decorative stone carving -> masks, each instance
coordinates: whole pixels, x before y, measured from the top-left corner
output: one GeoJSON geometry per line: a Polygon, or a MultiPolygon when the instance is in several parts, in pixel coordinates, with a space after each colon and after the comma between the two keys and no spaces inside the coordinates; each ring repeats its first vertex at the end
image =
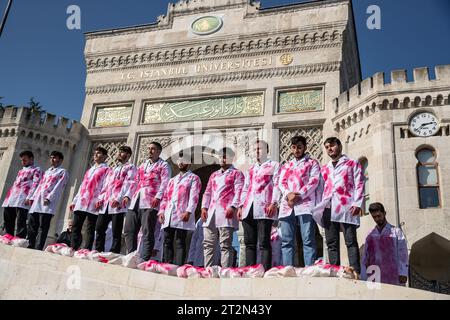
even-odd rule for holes
{"type": "Polygon", "coordinates": [[[264,99],[264,95],[261,93],[251,95],[193,100],[178,101],[174,102],[148,103],[145,106],[144,123],[164,123],[186,121],[221,119],[252,116],[258,116],[263,114],[264,99]]]}
{"type": "Polygon", "coordinates": [[[292,128],[280,129],[279,136],[280,154],[280,162],[284,162],[289,161],[292,157],[290,149],[290,139],[294,136],[299,135],[303,136],[307,139],[308,149],[308,153],[314,158],[321,162],[323,153],[322,143],[323,135],[323,131],[322,127],[310,127],[306,128],[292,128]]]}
{"type": "Polygon", "coordinates": [[[138,155],[136,164],[139,165],[145,161],[148,157],[148,148],[150,144],[150,143],[154,141],[159,143],[162,145],[163,149],[168,146],[175,140],[173,137],[167,136],[142,136],[144,137],[140,137],[138,147],[138,149],[134,151],[138,155]]]}
{"type": "Polygon", "coordinates": [[[117,155],[119,151],[119,147],[126,145],[127,140],[126,138],[122,138],[122,139],[111,140],[101,141],[93,141],[89,157],[89,162],[91,167],[94,164],[92,160],[93,152],[97,147],[101,147],[106,149],[108,153],[108,158],[107,156],[106,163],[110,166],[116,166],[118,163],[117,159],[117,155]]]}
{"type": "Polygon", "coordinates": [[[323,110],[323,98],[322,89],[315,89],[311,90],[306,90],[286,91],[278,93],[278,104],[277,113],[305,112],[323,110]]]}
{"type": "Polygon", "coordinates": [[[86,95],[103,94],[132,91],[147,91],[164,88],[191,86],[196,86],[221,82],[243,81],[248,80],[261,79],[279,77],[292,77],[307,74],[338,71],[341,63],[337,62],[322,63],[296,66],[291,66],[280,68],[272,68],[268,69],[225,73],[221,74],[216,74],[204,76],[180,77],[148,81],[144,81],[132,83],[87,87],[86,91],[86,95]]]}
{"type": "Polygon", "coordinates": [[[132,110],[133,109],[131,105],[124,105],[122,106],[100,107],[96,107],[96,113],[94,118],[93,127],[109,127],[126,126],[130,125],[131,120],[132,110]]]}

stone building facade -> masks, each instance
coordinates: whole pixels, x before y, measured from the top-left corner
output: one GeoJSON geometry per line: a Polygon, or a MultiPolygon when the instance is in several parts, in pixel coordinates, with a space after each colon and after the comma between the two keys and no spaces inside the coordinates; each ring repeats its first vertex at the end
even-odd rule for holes
{"type": "MultiPolygon", "coordinates": [[[[323,163],[328,160],[323,148],[323,139],[329,136],[340,136],[347,155],[362,160],[367,174],[367,202],[379,201],[385,204],[390,222],[402,226],[408,238],[416,286],[434,290],[436,286],[445,287],[450,279],[449,256],[450,252],[448,175],[450,159],[445,146],[449,141],[449,122],[450,66],[436,67],[436,80],[430,80],[426,68],[414,69],[414,81],[408,83],[405,71],[393,71],[391,83],[386,83],[382,72],[362,81],[352,5],[350,0],[327,0],[263,9],[257,1],[243,0],[195,0],[169,4],[167,12],[154,24],[86,33],[85,57],[87,69],[86,94],[81,123],[89,139],[85,139],[81,129],[74,136],[78,157],[71,164],[72,183],[64,199],[72,199],[90,162],[91,149],[100,144],[110,152],[109,164],[114,164],[114,153],[120,145],[127,144],[133,148],[133,161],[138,165],[146,158],[146,146],[152,141],[160,141],[164,147],[162,158],[169,159],[183,149],[194,151],[202,156],[194,159],[193,171],[199,174],[205,187],[209,176],[217,167],[214,150],[225,143],[235,148],[238,156],[236,165],[244,171],[254,158],[250,147],[257,137],[267,139],[272,159],[283,161],[289,160],[289,138],[296,134],[307,136],[309,152],[323,163]],[[427,112],[436,118],[438,130],[430,136],[421,137],[409,129],[410,122],[420,112],[427,112]],[[422,164],[417,157],[430,161],[422,164]]],[[[360,244],[373,224],[369,216],[364,216],[359,230],[360,244]]]]}

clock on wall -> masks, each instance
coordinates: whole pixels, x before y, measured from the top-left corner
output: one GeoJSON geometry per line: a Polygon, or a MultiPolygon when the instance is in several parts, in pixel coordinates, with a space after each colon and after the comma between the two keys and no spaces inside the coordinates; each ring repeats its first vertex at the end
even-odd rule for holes
{"type": "Polygon", "coordinates": [[[409,128],[412,134],[416,136],[423,137],[428,137],[436,134],[439,129],[438,120],[435,115],[429,112],[422,112],[413,116],[410,121],[409,128]]]}

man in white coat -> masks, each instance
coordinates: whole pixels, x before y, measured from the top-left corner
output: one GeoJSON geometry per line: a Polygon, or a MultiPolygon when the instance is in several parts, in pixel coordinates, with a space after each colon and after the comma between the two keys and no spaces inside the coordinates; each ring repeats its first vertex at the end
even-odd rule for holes
{"type": "Polygon", "coordinates": [[[213,173],[210,177],[202,200],[202,208],[201,217],[204,222],[204,247],[205,267],[213,266],[213,258],[217,240],[219,241],[221,252],[221,267],[232,267],[233,261],[233,249],[232,244],[233,236],[233,232],[239,228],[238,222],[237,211],[240,201],[241,192],[244,182],[244,177],[243,173],[235,168],[232,164],[235,154],[233,150],[229,148],[223,148],[219,154],[221,168],[213,173]]]}
{"type": "Polygon", "coordinates": [[[369,205],[369,211],[376,224],[375,228],[369,233],[365,241],[364,251],[362,263],[362,270],[361,277],[365,280],[372,275],[374,279],[378,278],[381,283],[404,286],[407,282],[408,270],[408,251],[406,239],[401,229],[390,224],[386,219],[386,212],[384,206],[380,203],[376,202],[369,205]],[[379,279],[377,276],[374,272],[379,272],[379,279]]]}
{"type": "Polygon", "coordinates": [[[155,243],[155,228],[161,200],[168,183],[171,176],[171,168],[167,161],[160,158],[163,149],[160,143],[154,141],[149,144],[148,150],[149,152],[147,160],[139,166],[133,185],[128,191],[124,198],[124,204],[128,206],[128,210],[125,221],[124,232],[127,254],[136,251],[138,246],[138,233],[141,228],[143,230],[141,256],[146,262],[151,258],[155,243]]]}
{"type": "Polygon", "coordinates": [[[52,217],[53,217],[61,196],[69,178],[69,174],[65,169],[61,167],[64,157],[62,153],[58,151],[53,151],[50,155],[50,159],[51,167],[45,171],[44,175],[37,188],[33,194],[30,200],[32,204],[29,211],[28,232],[29,248],[43,250],[46,240],[52,217]],[[39,241],[36,247],[36,239],[39,233],[39,241]]]}
{"type": "Polygon", "coordinates": [[[122,231],[124,222],[124,218],[128,208],[123,202],[124,197],[133,183],[137,172],[136,168],[129,160],[132,154],[131,148],[127,146],[120,146],[117,158],[119,164],[112,170],[110,170],[102,189],[96,208],[98,211],[98,217],[96,225],[96,232],[95,249],[100,252],[105,251],[105,241],[106,233],[109,223],[112,222],[112,245],[106,247],[110,251],[114,253],[120,253],[121,249],[122,231]]]}
{"type": "Polygon", "coordinates": [[[350,265],[360,275],[360,257],[356,231],[360,224],[360,218],[361,210],[364,198],[364,178],[359,161],[351,159],[342,153],[342,143],[337,137],[330,137],[325,140],[324,145],[328,155],[331,159],[328,164],[324,165],[321,170],[324,189],[322,195],[322,200],[313,210],[313,214],[317,223],[321,224],[325,230],[325,236],[328,249],[329,263],[336,265],[340,265],[340,238],[339,234],[342,227],[350,265]]]}
{"type": "Polygon", "coordinates": [[[26,227],[28,212],[31,204],[30,200],[40,181],[42,176],[42,169],[34,164],[34,154],[30,151],[24,151],[19,154],[23,167],[18,173],[16,178],[12,186],[8,191],[2,206],[4,209],[4,223],[6,234],[15,235],[20,238],[25,238],[27,235],[27,225],[26,227]],[[15,233],[16,225],[16,218],[17,220],[17,230],[15,233]]]}
{"type": "Polygon", "coordinates": [[[262,140],[257,140],[254,147],[257,160],[256,164],[252,165],[249,170],[245,175],[245,181],[241,196],[241,204],[238,212],[238,216],[242,223],[244,230],[245,256],[245,264],[248,266],[254,265],[260,260],[266,270],[270,269],[272,265],[271,240],[271,229],[273,221],[277,219],[277,205],[279,198],[278,179],[279,167],[279,163],[268,158],[269,147],[266,141],[262,140]],[[257,245],[261,257],[257,260],[257,245]]]}
{"type": "Polygon", "coordinates": [[[317,253],[315,234],[316,224],[312,216],[312,211],[316,204],[316,190],[319,184],[320,178],[320,166],[317,160],[313,159],[306,153],[307,147],[307,142],[305,137],[301,136],[294,136],[291,140],[291,151],[294,158],[288,162],[284,164],[280,170],[279,184],[279,188],[282,194],[278,217],[280,221],[282,233],[282,258],[284,266],[293,266],[294,262],[295,246],[295,231],[298,223],[303,244],[303,255],[306,266],[313,265],[316,259],[317,253]]]}
{"type": "Polygon", "coordinates": [[[159,212],[159,218],[164,234],[164,239],[163,262],[179,265],[184,265],[186,254],[186,242],[187,230],[195,230],[195,212],[199,199],[201,188],[201,183],[200,178],[189,170],[190,160],[180,152],[177,163],[180,173],[169,180],[167,188],[164,193],[159,212]],[[175,255],[173,251],[174,241],[175,239],[175,255]]]}
{"type": "Polygon", "coordinates": [[[81,236],[82,226],[87,218],[87,225],[86,240],[84,248],[87,249],[92,250],[95,236],[95,230],[98,214],[96,207],[105,180],[111,169],[105,162],[107,155],[107,150],[101,147],[97,147],[94,152],[93,158],[94,164],[91,168],[87,170],[77,193],[70,206],[70,210],[73,211],[73,221],[71,247],[76,250],[80,249],[82,237],[81,236]]]}

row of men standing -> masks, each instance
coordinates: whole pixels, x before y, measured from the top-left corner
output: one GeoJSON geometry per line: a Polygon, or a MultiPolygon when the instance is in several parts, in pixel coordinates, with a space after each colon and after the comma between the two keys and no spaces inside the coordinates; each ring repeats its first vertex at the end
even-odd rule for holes
{"type": "MultiPolygon", "coordinates": [[[[270,268],[272,255],[270,241],[271,232],[274,221],[280,220],[282,244],[282,265],[294,265],[296,227],[300,227],[305,265],[312,265],[317,257],[315,238],[316,220],[324,227],[330,263],[340,265],[339,232],[342,227],[349,256],[349,263],[360,274],[359,249],[356,234],[364,196],[364,179],[359,162],[342,154],[342,143],[334,137],[325,140],[324,146],[331,160],[321,168],[317,160],[313,159],[306,153],[307,141],[302,135],[291,138],[292,160],[282,165],[268,158],[268,144],[260,139],[253,145],[258,160],[244,174],[232,165],[235,155],[231,148],[222,148],[219,155],[221,168],[210,176],[201,204],[201,218],[203,222],[203,232],[204,266],[214,265],[214,256],[220,249],[220,264],[224,267],[231,267],[233,263],[232,239],[241,219],[244,230],[245,254],[246,265],[253,265],[259,260],[266,270],[270,268]]],[[[169,164],[160,158],[162,147],[157,141],[149,145],[148,159],[137,168],[129,161],[132,153],[131,148],[124,146],[120,148],[117,157],[119,165],[111,169],[105,162],[108,152],[101,147],[94,149],[94,164],[85,174],[80,187],[70,206],[73,216],[71,245],[75,250],[81,247],[81,232],[83,225],[87,219],[85,248],[92,249],[95,241],[95,250],[105,251],[105,236],[108,225],[112,221],[113,242],[110,251],[120,253],[123,229],[127,254],[138,249],[138,232],[142,232],[141,256],[145,261],[151,258],[155,244],[155,227],[158,218],[164,231],[163,261],[180,265],[185,261],[187,231],[195,229],[195,212],[199,199],[201,188],[200,178],[189,170],[191,158],[180,153],[176,163],[181,173],[172,178],[169,164]]],[[[32,154],[25,152],[20,155],[24,166],[5,200],[5,224],[8,234],[14,231],[15,214],[18,214],[18,234],[23,237],[23,217],[30,208],[29,229],[30,246],[34,247],[37,230],[41,225],[41,240],[37,248],[42,250],[55,206],[68,178],[67,172],[61,168],[62,154],[52,153],[52,165],[40,181],[41,170],[32,164],[32,154]],[[25,199],[23,207],[16,205],[25,199]],[[19,183],[28,185],[25,189],[19,183]]]]}
{"type": "MultiPolygon", "coordinates": [[[[311,158],[306,152],[307,141],[304,137],[298,136],[291,139],[292,160],[282,165],[268,158],[268,144],[260,139],[254,146],[257,159],[245,175],[232,165],[235,154],[230,148],[223,148],[220,153],[220,169],[212,174],[203,195],[201,214],[204,230],[204,245],[205,267],[212,264],[217,241],[220,245],[222,266],[232,266],[232,234],[238,227],[238,221],[242,219],[247,265],[255,264],[258,259],[257,252],[259,248],[261,262],[267,270],[271,265],[270,235],[273,222],[279,220],[281,225],[283,265],[294,265],[295,231],[300,226],[305,264],[310,266],[317,257],[315,238],[316,226],[312,215],[315,210],[324,211],[323,217],[330,260],[335,264],[339,264],[339,228],[342,223],[351,266],[359,271],[359,255],[356,234],[363,197],[363,177],[359,163],[342,154],[342,145],[336,137],[325,140],[325,147],[332,161],[321,169],[317,160],[311,158]]],[[[104,251],[105,235],[108,224],[112,222],[113,241],[110,251],[120,253],[123,228],[127,252],[136,251],[138,244],[138,231],[142,231],[142,258],[147,261],[152,256],[156,221],[159,218],[164,232],[164,261],[182,264],[185,259],[185,243],[187,231],[195,228],[195,213],[201,190],[200,178],[189,170],[190,159],[181,154],[177,162],[180,173],[171,179],[171,170],[169,164],[160,158],[162,147],[158,142],[151,142],[149,149],[149,157],[138,169],[130,162],[131,148],[124,146],[120,148],[117,158],[119,165],[111,169],[105,162],[108,152],[99,146],[94,152],[94,164],[86,173],[70,208],[73,213],[72,247],[77,250],[81,245],[81,228],[87,219],[85,248],[92,249],[95,241],[95,250],[104,251]],[[174,241],[177,249],[173,253],[174,241]]],[[[60,167],[64,156],[58,152],[52,153],[52,166],[41,181],[41,170],[32,164],[32,154],[28,151],[20,154],[24,167],[18,174],[33,182],[29,189],[21,191],[20,185],[13,185],[4,202],[6,230],[9,234],[16,212],[18,216],[19,235],[24,236],[24,217],[28,208],[30,215],[28,226],[32,240],[37,232],[36,227],[41,227],[41,241],[37,248],[42,249],[54,209],[68,178],[68,172],[60,167]],[[22,207],[16,204],[26,197],[22,207]]]]}

